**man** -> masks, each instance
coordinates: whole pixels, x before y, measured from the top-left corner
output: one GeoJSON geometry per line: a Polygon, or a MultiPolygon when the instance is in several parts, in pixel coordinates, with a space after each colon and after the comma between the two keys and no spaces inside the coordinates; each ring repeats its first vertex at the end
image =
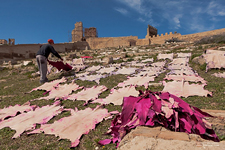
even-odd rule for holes
{"type": "Polygon", "coordinates": [[[60,55],[56,52],[53,46],[54,42],[52,39],[49,39],[47,44],[42,45],[36,55],[36,58],[40,74],[40,83],[43,83],[48,82],[48,78],[46,77],[47,73],[47,60],[50,53],[54,54],[57,57],[63,61],[63,60],[60,55]]]}

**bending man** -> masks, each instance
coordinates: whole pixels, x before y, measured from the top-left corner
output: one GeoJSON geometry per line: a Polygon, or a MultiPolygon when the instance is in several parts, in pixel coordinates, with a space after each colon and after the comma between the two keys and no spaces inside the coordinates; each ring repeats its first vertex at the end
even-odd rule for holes
{"type": "Polygon", "coordinates": [[[54,54],[57,57],[63,61],[63,60],[60,55],[56,52],[53,46],[54,42],[52,39],[49,39],[47,44],[42,45],[36,55],[36,58],[40,74],[40,83],[43,83],[48,82],[48,78],[46,77],[47,73],[47,60],[50,53],[54,54]]]}

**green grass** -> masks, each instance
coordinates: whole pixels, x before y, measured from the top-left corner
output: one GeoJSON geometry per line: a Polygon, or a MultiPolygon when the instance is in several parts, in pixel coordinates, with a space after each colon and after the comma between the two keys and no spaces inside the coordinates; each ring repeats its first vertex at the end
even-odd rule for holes
{"type": "MultiPolygon", "coordinates": [[[[0,80],[6,80],[1,82],[0,83],[0,108],[2,108],[19,104],[21,105],[30,100],[40,97],[42,97],[43,91],[33,91],[32,93],[26,94],[28,92],[32,89],[40,86],[39,81],[39,77],[35,78],[30,75],[38,69],[33,65],[29,65],[32,69],[26,72],[26,67],[22,67],[22,70],[10,69],[5,69],[0,72],[0,80]]],[[[15,132],[9,128],[0,129],[0,149],[47,149],[70,149],[71,141],[64,139],[60,140],[53,135],[39,134],[27,135],[26,132],[19,137],[15,139],[11,139],[15,132]]],[[[216,72],[221,72],[217,69],[211,69],[206,74],[205,69],[205,64],[201,66],[190,61],[190,66],[199,73],[200,76],[204,78],[207,82],[205,88],[213,93],[213,97],[207,97],[193,96],[186,98],[181,98],[190,104],[199,108],[204,109],[216,109],[225,110],[225,100],[224,96],[225,86],[225,78],[217,78],[211,75],[216,72]]],[[[104,134],[110,126],[112,118],[107,120],[104,120],[98,124],[96,126],[95,130],[91,130],[87,135],[83,135],[80,140],[80,144],[75,148],[71,148],[77,150],[93,150],[96,146],[101,150],[105,150],[116,149],[116,144],[110,144],[103,146],[98,145],[98,141],[108,138],[112,137],[104,134]]],[[[99,98],[105,98],[110,93],[110,89],[114,87],[119,83],[127,79],[127,75],[113,75],[106,78],[102,78],[100,81],[100,85],[104,85],[109,89],[101,94],[100,94],[99,98]]],[[[88,107],[94,108],[99,104],[89,104],[84,107],[84,101],[75,101],[65,100],[61,101],[61,105],[65,108],[70,108],[74,109],[76,106],[80,111],[88,107]]],[[[52,105],[54,102],[54,100],[39,100],[37,101],[32,101],[30,105],[37,105],[40,107],[47,105],[52,105]]],[[[76,84],[89,88],[98,84],[96,82],[76,80],[76,84]]],[[[52,123],[59,119],[70,115],[70,113],[66,111],[58,115],[51,119],[48,123],[52,123]]],[[[121,112],[121,106],[117,106],[109,104],[104,106],[104,107],[110,111],[117,110],[121,112]]],[[[203,48],[199,46],[196,50],[192,52],[192,58],[199,56],[203,53],[202,49],[203,48]]],[[[163,88],[163,86],[149,86],[147,90],[156,91],[161,91],[163,88]]],[[[154,82],[156,83],[162,80],[167,72],[161,74],[156,78],[154,82]]],[[[50,80],[61,78],[62,74],[55,75],[49,76],[50,80]]],[[[181,49],[186,47],[182,47],[177,49],[172,50],[171,53],[177,53],[181,49]]],[[[144,90],[143,86],[141,86],[136,89],[145,91],[144,90]]],[[[159,45],[152,45],[147,48],[153,48],[159,45]]],[[[156,60],[157,55],[152,55],[154,56],[149,56],[156,60]]],[[[221,140],[224,140],[224,135],[219,136],[221,140]]],[[[36,128],[41,127],[38,124],[36,128]]],[[[99,65],[95,63],[91,65],[99,65]]],[[[70,81],[74,78],[70,78],[69,82],[70,81]]],[[[130,59],[134,59],[131,56],[130,59]]],[[[120,61],[118,59],[118,64],[120,61]]]]}

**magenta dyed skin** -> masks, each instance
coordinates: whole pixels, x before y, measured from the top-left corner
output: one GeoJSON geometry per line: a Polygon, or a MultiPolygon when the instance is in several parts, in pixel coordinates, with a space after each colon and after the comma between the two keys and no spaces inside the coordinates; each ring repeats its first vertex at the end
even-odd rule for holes
{"type": "Polygon", "coordinates": [[[112,139],[106,139],[98,142],[99,144],[104,145],[108,144],[112,142],[118,144],[125,135],[130,132],[130,130],[138,126],[151,126],[160,125],[170,130],[178,132],[185,132],[189,134],[199,134],[202,138],[214,141],[219,143],[219,139],[209,123],[205,119],[205,117],[214,117],[209,114],[200,110],[199,108],[190,105],[184,101],[180,98],[167,92],[160,92],[144,91],[146,92],[139,91],[140,93],[139,97],[129,96],[131,97],[124,97],[122,108],[122,112],[115,117],[115,118],[111,123],[110,129],[108,133],[112,135],[112,139]]]}

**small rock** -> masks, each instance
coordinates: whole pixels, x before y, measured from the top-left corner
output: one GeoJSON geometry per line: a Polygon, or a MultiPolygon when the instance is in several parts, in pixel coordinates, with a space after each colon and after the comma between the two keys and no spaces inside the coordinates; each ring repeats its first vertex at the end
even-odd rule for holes
{"type": "Polygon", "coordinates": [[[23,61],[23,65],[26,66],[29,64],[32,64],[34,62],[30,61],[23,61]]]}
{"type": "Polygon", "coordinates": [[[33,73],[31,75],[32,77],[36,77],[40,76],[40,73],[38,72],[33,73]]]}
{"type": "Polygon", "coordinates": [[[130,52],[126,54],[127,56],[132,57],[134,56],[134,53],[130,52]]]}
{"type": "Polygon", "coordinates": [[[193,62],[197,64],[203,65],[206,61],[205,60],[203,57],[204,56],[200,56],[193,58],[192,61],[193,62]]]}
{"type": "Polygon", "coordinates": [[[23,64],[19,64],[17,65],[13,65],[13,68],[16,69],[21,68],[23,64]]]}
{"type": "Polygon", "coordinates": [[[76,52],[75,55],[79,57],[80,55],[81,57],[81,53],[80,52],[76,52]]]}
{"type": "Polygon", "coordinates": [[[113,57],[104,57],[102,60],[103,63],[105,64],[109,64],[113,63],[113,57]]]}
{"type": "Polygon", "coordinates": [[[76,53],[72,53],[68,55],[68,58],[76,58],[77,57],[76,53]]]}

